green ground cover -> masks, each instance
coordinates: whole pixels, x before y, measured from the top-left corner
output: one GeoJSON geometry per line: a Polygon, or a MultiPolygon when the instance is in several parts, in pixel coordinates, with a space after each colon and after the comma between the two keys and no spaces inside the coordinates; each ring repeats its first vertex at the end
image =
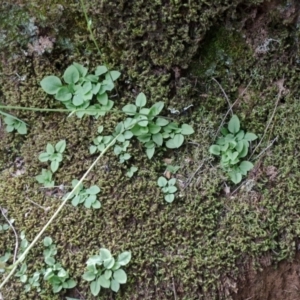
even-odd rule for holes
{"type": "MultiPolygon", "coordinates": [[[[165,105],[162,115],[181,124],[190,124],[195,131],[178,150],[158,148],[150,161],[142,145],[134,141],[127,149],[132,156],[127,164],[121,164],[111,148],[83,182],[88,186],[97,185],[102,189],[98,197],[102,208],[93,210],[67,204],[46,232],[57,247],[56,258],[77,282],[76,289],[53,295],[51,286],[45,282],[40,283],[45,293],[39,295],[33,290],[27,293],[18,279],[13,277],[1,292],[5,299],[63,299],[67,296],[85,299],[95,299],[89,291],[89,283],[82,279],[88,257],[99,252],[99,248],[108,248],[114,256],[124,251],[131,251],[132,259],[126,267],[127,281],[116,294],[108,289],[101,291],[99,299],[229,299],[244,265],[249,262],[260,268],[264,256],[274,263],[294,256],[300,231],[299,216],[299,144],[298,140],[300,107],[298,86],[299,70],[299,19],[284,1],[259,6],[261,1],[219,1],[142,1],[91,1],[87,7],[88,14],[93,21],[94,34],[102,53],[100,57],[89,37],[80,3],[68,4],[64,1],[54,1],[46,5],[41,1],[29,1],[25,9],[23,0],[16,4],[1,4],[1,11],[7,12],[0,34],[0,102],[5,105],[48,108],[64,108],[61,104],[42,90],[40,82],[45,76],[55,75],[61,78],[65,69],[74,62],[85,64],[91,70],[105,62],[122,73],[117,85],[118,94],[114,96],[115,107],[121,110],[124,105],[132,103],[140,92],[144,92],[150,105],[163,100],[165,105]],[[209,151],[221,122],[229,108],[218,81],[232,104],[238,99],[233,108],[245,130],[264,138],[252,157],[254,168],[244,180],[241,187],[233,185],[209,151]],[[181,167],[176,174],[178,191],[173,203],[167,203],[157,181],[166,169],[166,160],[181,167]],[[139,168],[131,178],[125,175],[131,164],[139,168]],[[47,38],[47,48],[42,48],[40,37],[47,38]],[[171,114],[172,109],[178,110],[181,114],[171,114]]],[[[96,120],[89,116],[79,119],[74,115],[68,118],[66,113],[15,111],[9,112],[29,124],[27,135],[5,132],[5,124],[1,123],[0,144],[0,204],[14,220],[13,224],[18,233],[25,232],[27,241],[32,240],[58,207],[65,192],[62,187],[70,186],[73,178],[80,178],[97,157],[88,151],[100,125],[104,127],[103,135],[110,134],[123,117],[122,112],[110,113],[96,120]],[[55,183],[63,186],[44,190],[35,178],[46,165],[37,159],[48,143],[54,145],[61,140],[66,140],[67,145],[55,176],[55,183]]],[[[44,246],[42,239],[30,252],[26,260],[29,274],[42,267],[44,246]]],[[[13,253],[15,242],[13,230],[0,231],[0,257],[8,249],[13,253]]],[[[249,152],[255,150],[255,142],[249,152]]]]}

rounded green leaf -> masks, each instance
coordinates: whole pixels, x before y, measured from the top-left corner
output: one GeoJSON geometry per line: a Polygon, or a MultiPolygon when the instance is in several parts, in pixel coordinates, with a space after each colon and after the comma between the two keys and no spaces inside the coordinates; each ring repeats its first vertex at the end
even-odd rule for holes
{"type": "Polygon", "coordinates": [[[40,82],[41,86],[45,92],[51,95],[53,95],[57,93],[58,91],[62,86],[61,80],[58,77],[54,76],[47,76],[40,82]]]}
{"type": "Polygon", "coordinates": [[[184,140],[184,136],[181,134],[176,134],[174,137],[166,142],[166,146],[171,149],[178,148],[183,144],[184,140]]]}
{"type": "Polygon", "coordinates": [[[107,78],[105,79],[110,79],[110,80],[112,79],[114,81],[120,77],[121,73],[118,71],[111,71],[107,73],[105,77],[107,78]]]}
{"type": "Polygon", "coordinates": [[[108,70],[106,66],[97,66],[95,73],[95,75],[99,76],[106,73],[108,70]]]}
{"type": "Polygon", "coordinates": [[[127,265],[131,259],[131,252],[129,251],[124,251],[124,252],[118,255],[118,257],[117,262],[122,266],[127,265]]]}
{"type": "MultiPolygon", "coordinates": [[[[136,119],[138,123],[139,126],[143,127],[147,127],[149,122],[147,116],[143,115],[139,115],[136,119]]],[[[149,131],[149,130],[150,129],[146,130],[149,131]]]]}
{"type": "Polygon", "coordinates": [[[120,287],[120,286],[119,282],[113,279],[112,279],[110,288],[111,288],[112,291],[117,292],[119,291],[120,287]]]}
{"type": "Polygon", "coordinates": [[[55,150],[60,153],[63,153],[66,147],[66,141],[64,140],[60,140],[55,146],[55,150]]]}
{"type": "Polygon", "coordinates": [[[136,106],[132,104],[127,104],[129,105],[125,105],[122,109],[122,111],[128,115],[135,115],[137,108],[136,106]]]}
{"type": "Polygon", "coordinates": [[[100,254],[100,259],[103,261],[112,257],[112,256],[109,250],[105,248],[101,248],[99,252],[100,254]]]}
{"type": "Polygon", "coordinates": [[[150,160],[152,158],[155,152],[155,147],[151,148],[147,148],[146,151],[147,156],[150,160]]]}
{"type": "Polygon", "coordinates": [[[101,208],[101,204],[99,200],[97,200],[92,204],[92,208],[96,209],[100,209],[101,208]]]}
{"type": "Polygon", "coordinates": [[[69,84],[73,84],[77,82],[79,79],[79,72],[75,66],[73,65],[72,65],[68,67],[64,73],[63,78],[65,82],[69,84]]]}
{"type": "Polygon", "coordinates": [[[56,94],[55,97],[56,100],[63,101],[67,101],[71,99],[72,98],[72,94],[70,92],[68,87],[64,86],[60,88],[59,89],[56,94]]]}
{"type": "Polygon", "coordinates": [[[78,94],[79,95],[74,95],[73,100],[72,98],[72,102],[75,106],[79,106],[83,104],[84,102],[84,100],[82,96],[78,94]]]}
{"type": "Polygon", "coordinates": [[[106,278],[104,274],[99,277],[100,285],[105,288],[109,288],[110,286],[110,280],[106,278]]]}
{"type": "Polygon", "coordinates": [[[75,62],[73,62],[73,64],[77,69],[79,73],[80,77],[83,77],[87,74],[88,70],[87,68],[80,64],[75,62]]]}
{"type": "Polygon", "coordinates": [[[130,131],[125,131],[124,134],[123,133],[125,139],[127,140],[132,138],[133,137],[133,133],[130,131]]]}
{"type": "MultiPolygon", "coordinates": [[[[238,141],[237,145],[235,146],[235,150],[239,152],[240,153],[243,151],[244,145],[243,141],[239,140],[241,141],[238,141]]],[[[224,151],[226,151],[226,148],[225,150],[221,149],[224,151]]]]}
{"type": "Polygon", "coordinates": [[[91,208],[93,203],[95,202],[96,198],[96,196],[94,195],[90,195],[90,196],[86,198],[84,202],[84,206],[89,209],[90,208],[91,208]]]}
{"type": "Polygon", "coordinates": [[[106,259],[103,261],[103,265],[106,269],[110,269],[114,266],[115,262],[115,259],[113,257],[109,257],[111,258],[106,259]]]}
{"type": "Polygon", "coordinates": [[[230,120],[228,124],[228,129],[231,133],[235,134],[239,132],[240,128],[240,122],[238,117],[236,116],[238,115],[233,115],[230,120]]]}
{"type": "Polygon", "coordinates": [[[176,183],[177,178],[176,180],[176,178],[172,178],[168,181],[168,185],[171,186],[175,185],[176,183]]]}
{"type": "Polygon", "coordinates": [[[194,129],[189,125],[187,124],[183,124],[181,127],[181,134],[185,135],[189,135],[194,133],[194,129]]]}
{"type": "Polygon", "coordinates": [[[169,124],[169,121],[163,118],[159,117],[156,119],[156,125],[161,126],[161,127],[165,126],[169,124]]]}
{"type": "Polygon", "coordinates": [[[101,289],[100,279],[99,278],[95,281],[91,282],[90,287],[90,288],[92,295],[97,296],[99,293],[101,289]]]}
{"type": "Polygon", "coordinates": [[[27,127],[25,123],[21,122],[20,121],[20,125],[17,130],[19,134],[26,134],[27,132],[27,127]]]}
{"type": "Polygon", "coordinates": [[[80,202],[80,198],[81,197],[77,196],[73,198],[71,202],[72,204],[72,205],[76,207],[79,203],[80,202]]]}
{"type": "Polygon", "coordinates": [[[158,134],[154,134],[152,135],[152,139],[158,146],[162,146],[163,142],[163,138],[161,133],[156,133],[158,134]]]}
{"type": "Polygon", "coordinates": [[[143,107],[145,106],[147,101],[146,98],[145,94],[143,93],[139,93],[136,99],[135,104],[138,107],[143,107]]]}
{"type": "Polygon", "coordinates": [[[51,170],[53,173],[57,171],[59,167],[59,162],[55,160],[51,162],[51,167],[50,165],[51,170]]]}
{"type": "Polygon", "coordinates": [[[175,195],[173,194],[167,194],[167,196],[166,194],[164,198],[166,202],[171,203],[174,201],[175,197],[175,195]]]}
{"type": "Polygon", "coordinates": [[[112,275],[112,271],[110,270],[105,270],[104,275],[104,276],[108,281],[110,279],[112,275]]]}
{"type": "Polygon", "coordinates": [[[52,243],[53,242],[51,237],[45,237],[43,241],[43,243],[45,247],[49,247],[52,243]]]}
{"type": "Polygon", "coordinates": [[[248,153],[249,146],[249,142],[244,139],[243,141],[242,139],[243,145],[243,147],[241,152],[239,152],[239,158],[241,158],[245,157],[248,153]]]}
{"type": "Polygon", "coordinates": [[[91,195],[95,195],[99,193],[100,192],[100,188],[98,186],[94,185],[95,186],[92,186],[86,190],[87,193],[91,195]]]}
{"type": "Polygon", "coordinates": [[[74,288],[77,284],[75,280],[71,279],[70,278],[67,282],[68,287],[66,288],[70,289],[74,288]]]}
{"type": "Polygon", "coordinates": [[[253,133],[246,133],[244,137],[245,140],[249,141],[253,141],[257,139],[258,138],[257,135],[256,135],[253,133]]]}
{"type": "Polygon", "coordinates": [[[62,268],[63,269],[60,269],[57,275],[57,276],[61,278],[68,277],[68,272],[62,268]]]}
{"type": "Polygon", "coordinates": [[[39,159],[41,162],[45,162],[49,160],[50,156],[48,153],[44,152],[39,155],[39,159]]]}
{"type": "Polygon", "coordinates": [[[55,263],[55,259],[54,258],[50,256],[51,257],[47,257],[44,259],[46,264],[50,266],[54,265],[55,263]]]}
{"type": "Polygon", "coordinates": [[[240,164],[239,168],[244,172],[246,172],[246,173],[251,170],[254,166],[251,162],[247,161],[242,161],[240,164]]]}
{"type": "Polygon", "coordinates": [[[212,154],[216,155],[220,155],[220,146],[218,145],[213,145],[209,148],[209,152],[212,154]]]}
{"type": "Polygon", "coordinates": [[[236,184],[240,182],[241,182],[242,178],[242,174],[240,172],[236,171],[232,171],[228,173],[230,174],[229,175],[232,182],[236,184]]]}
{"type": "Polygon", "coordinates": [[[159,187],[165,187],[168,183],[167,179],[165,177],[161,176],[160,178],[159,176],[157,183],[159,187]]]}
{"type": "Polygon", "coordinates": [[[245,134],[243,130],[241,130],[236,134],[235,139],[237,141],[239,141],[243,139],[245,134]]]}
{"type": "Polygon", "coordinates": [[[175,186],[169,186],[168,189],[169,193],[175,193],[177,191],[177,187],[175,186]]]}
{"type": "Polygon", "coordinates": [[[55,150],[53,146],[52,146],[49,142],[46,147],[46,152],[49,154],[53,154],[55,150]]]}
{"type": "Polygon", "coordinates": [[[156,103],[150,108],[150,111],[149,116],[152,117],[157,116],[162,110],[164,106],[164,102],[161,101],[156,103]]]}
{"type": "Polygon", "coordinates": [[[123,284],[127,282],[127,276],[124,270],[123,269],[119,269],[115,271],[114,270],[113,277],[114,279],[121,284],[123,284]]]}
{"type": "Polygon", "coordinates": [[[97,96],[97,100],[100,104],[105,106],[106,105],[107,105],[109,100],[108,97],[107,93],[102,93],[104,94],[98,94],[97,96]]]}

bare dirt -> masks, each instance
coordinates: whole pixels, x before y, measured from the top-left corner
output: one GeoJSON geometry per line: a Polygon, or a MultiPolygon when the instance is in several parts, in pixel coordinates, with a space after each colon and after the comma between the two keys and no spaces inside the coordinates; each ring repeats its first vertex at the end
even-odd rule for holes
{"type": "Polygon", "coordinates": [[[243,282],[238,283],[239,290],[237,294],[232,296],[234,300],[295,300],[300,299],[300,254],[298,253],[293,261],[290,262],[286,261],[280,262],[277,267],[271,266],[265,268],[262,272],[256,273],[253,271],[248,271],[243,282]]]}

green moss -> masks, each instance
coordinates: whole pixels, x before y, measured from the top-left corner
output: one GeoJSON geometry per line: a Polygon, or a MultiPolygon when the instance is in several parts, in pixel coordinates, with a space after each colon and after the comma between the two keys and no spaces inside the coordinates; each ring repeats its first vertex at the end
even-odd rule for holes
{"type": "Polygon", "coordinates": [[[254,55],[253,51],[250,48],[243,37],[241,32],[236,31],[233,29],[227,29],[223,27],[215,27],[208,32],[205,39],[202,44],[198,58],[195,58],[191,70],[192,74],[198,77],[205,77],[216,76],[221,77],[228,76],[239,62],[240,62],[241,58],[246,59],[254,55]]]}
{"type": "MultiPolygon", "coordinates": [[[[223,283],[227,277],[235,280],[245,259],[250,257],[256,262],[266,254],[271,254],[272,262],[292,257],[295,249],[295,237],[299,235],[299,172],[298,117],[300,113],[298,83],[299,71],[295,66],[297,51],[288,46],[295,33],[286,29],[269,31],[281,40],[280,46],[261,56],[254,55],[255,48],[246,45],[243,35],[250,32],[214,28],[203,43],[199,43],[216,19],[222,24],[222,16],[225,9],[232,13],[240,0],[229,6],[226,1],[219,1],[223,5],[193,3],[189,6],[182,0],[163,5],[158,0],[148,5],[143,1],[130,2],[118,1],[91,1],[89,10],[105,60],[123,72],[119,87],[120,99],[115,100],[117,108],[133,100],[139,91],[145,91],[150,101],[163,100],[169,106],[181,109],[188,104],[195,105],[186,113],[178,116],[165,114],[176,121],[190,123],[196,132],[181,149],[172,152],[160,150],[150,162],[137,142],[129,149],[133,157],[131,163],[139,167],[138,173],[131,179],[125,177],[126,167],[119,164],[113,152],[109,151],[89,176],[85,184],[98,184],[102,190],[100,198],[103,208],[97,211],[75,208],[68,204],[47,231],[59,248],[58,258],[78,281],[78,289],[85,299],[92,299],[87,284],[80,279],[87,258],[103,246],[115,253],[130,249],[134,257],[127,269],[128,282],[114,299],[174,299],[173,281],[178,299],[228,299],[223,283]],[[256,169],[249,175],[249,184],[230,196],[225,194],[224,188],[229,182],[214,160],[208,156],[208,149],[228,106],[219,88],[205,72],[214,61],[218,62],[214,73],[232,103],[252,79],[247,91],[234,108],[246,130],[262,135],[276,102],[278,90],[275,83],[284,77],[284,85],[289,91],[281,99],[273,122],[259,151],[268,146],[268,142],[277,136],[277,141],[255,165],[256,169]],[[163,161],[166,157],[174,159],[174,163],[182,166],[178,174],[179,195],[171,206],[165,202],[156,184],[157,178],[164,172],[163,161]],[[197,66],[192,72],[180,69],[189,65],[197,66]],[[173,68],[179,67],[180,75],[176,77],[173,68]],[[184,183],[191,178],[190,186],[184,187],[184,183]],[[230,58],[230,66],[225,63],[230,58]]],[[[30,123],[29,134],[24,137],[7,133],[0,141],[0,161],[7,170],[0,172],[0,193],[1,205],[8,210],[8,216],[14,218],[17,231],[25,230],[28,240],[32,240],[59,205],[62,192],[58,189],[51,191],[41,189],[34,178],[45,165],[38,161],[38,156],[48,142],[54,143],[61,139],[67,139],[66,155],[61,167],[55,176],[58,184],[69,185],[72,179],[81,177],[95,158],[90,156],[88,149],[99,125],[103,125],[107,133],[111,132],[120,115],[109,115],[96,121],[90,118],[78,119],[61,114],[16,112],[17,116],[30,123]],[[23,169],[25,173],[15,177],[17,169],[23,169]],[[46,212],[31,201],[50,209],[46,212]],[[21,166],[14,160],[17,156],[23,161],[21,166]]],[[[47,107],[59,107],[59,103],[42,92],[39,83],[44,76],[52,74],[59,76],[72,61],[86,62],[91,69],[100,62],[92,44],[88,41],[88,49],[82,49],[88,34],[83,35],[84,23],[78,5],[64,6],[67,13],[66,24],[61,18],[61,31],[73,17],[79,29],[69,32],[74,54],[58,43],[51,55],[26,57],[18,53],[0,64],[5,75],[0,78],[3,102],[12,105],[47,107]],[[27,75],[26,80],[21,82],[14,76],[16,72],[21,75],[27,75]]],[[[33,292],[26,295],[17,280],[12,279],[2,293],[10,299],[62,299],[64,295],[54,296],[49,286],[45,285],[45,294],[40,296],[33,292]]],[[[30,273],[42,266],[42,243],[38,243],[28,257],[30,273]]],[[[0,249],[13,249],[14,243],[12,231],[0,237],[0,249]]],[[[108,299],[111,293],[104,291],[98,299],[108,299]]],[[[232,26],[241,27],[233,22],[232,26]]]]}

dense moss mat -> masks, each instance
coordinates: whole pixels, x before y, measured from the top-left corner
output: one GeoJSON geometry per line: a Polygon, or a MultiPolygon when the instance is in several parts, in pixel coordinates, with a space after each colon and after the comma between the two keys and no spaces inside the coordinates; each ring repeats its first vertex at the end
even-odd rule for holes
{"type": "MultiPolygon", "coordinates": [[[[179,122],[186,122],[192,125],[196,132],[185,146],[173,152],[160,150],[150,162],[142,149],[134,142],[129,150],[133,157],[130,162],[140,168],[138,172],[131,180],[125,176],[126,166],[120,164],[110,150],[89,176],[86,185],[98,184],[101,188],[101,210],[93,211],[67,205],[47,232],[58,246],[58,258],[79,284],[71,295],[92,300],[87,284],[81,278],[87,258],[101,247],[109,248],[115,254],[131,249],[133,257],[127,269],[128,281],[117,295],[105,290],[98,299],[174,299],[176,294],[179,299],[229,299],[245,262],[252,260],[257,266],[266,255],[274,262],[293,257],[296,248],[295,239],[299,234],[299,146],[298,139],[300,110],[298,84],[299,72],[298,25],[295,14],[290,12],[284,2],[268,2],[256,8],[255,1],[220,1],[154,1],[150,4],[143,1],[91,1],[88,7],[103,54],[101,58],[96,53],[93,45],[88,39],[80,7],[76,3],[68,6],[63,0],[46,7],[39,0],[26,7],[28,18],[36,16],[35,24],[43,35],[51,35],[57,39],[51,53],[24,55],[27,43],[2,44],[4,50],[13,52],[2,52],[0,81],[2,100],[5,104],[42,107],[60,107],[59,103],[44,94],[38,83],[45,75],[54,74],[60,76],[65,68],[74,61],[85,63],[91,67],[104,61],[124,72],[118,87],[120,99],[116,100],[116,108],[133,99],[139,91],[144,91],[152,102],[165,99],[168,106],[180,109],[191,104],[195,105],[184,114],[168,116],[179,122]],[[245,185],[232,194],[223,192],[226,185],[235,190],[217,165],[217,161],[209,157],[208,149],[228,106],[220,89],[211,77],[219,81],[232,103],[240,95],[234,110],[247,130],[262,135],[275,107],[276,113],[264,139],[254,158],[276,138],[276,142],[255,161],[255,168],[248,177],[245,185]],[[165,169],[163,158],[173,158],[175,164],[181,165],[178,177],[180,190],[173,204],[166,204],[155,182],[165,169]],[[58,17],[54,12],[48,20],[45,11],[57,9],[61,4],[65,12],[58,17]],[[190,181],[185,190],[181,185],[190,181]]],[[[25,231],[28,240],[32,240],[59,205],[62,192],[58,189],[51,191],[41,189],[34,178],[45,165],[36,159],[48,141],[54,143],[61,139],[67,139],[67,149],[63,164],[55,176],[57,184],[70,185],[71,179],[81,177],[95,158],[89,155],[88,148],[100,124],[110,133],[121,116],[110,114],[100,120],[67,118],[64,114],[13,112],[30,124],[29,134],[24,137],[16,134],[5,134],[0,142],[0,205],[8,210],[8,216],[15,219],[14,225],[18,232],[25,231]],[[46,208],[36,206],[32,201],[46,208]]],[[[53,295],[49,286],[43,283],[44,294],[38,295],[33,291],[25,295],[21,283],[13,278],[2,292],[7,299],[63,299],[63,295],[53,295]]],[[[41,241],[30,253],[27,260],[31,274],[43,265],[41,241]]],[[[11,231],[0,234],[1,255],[7,248],[13,251],[15,242],[11,231]]],[[[16,4],[15,9],[23,8],[16,4]]]]}

